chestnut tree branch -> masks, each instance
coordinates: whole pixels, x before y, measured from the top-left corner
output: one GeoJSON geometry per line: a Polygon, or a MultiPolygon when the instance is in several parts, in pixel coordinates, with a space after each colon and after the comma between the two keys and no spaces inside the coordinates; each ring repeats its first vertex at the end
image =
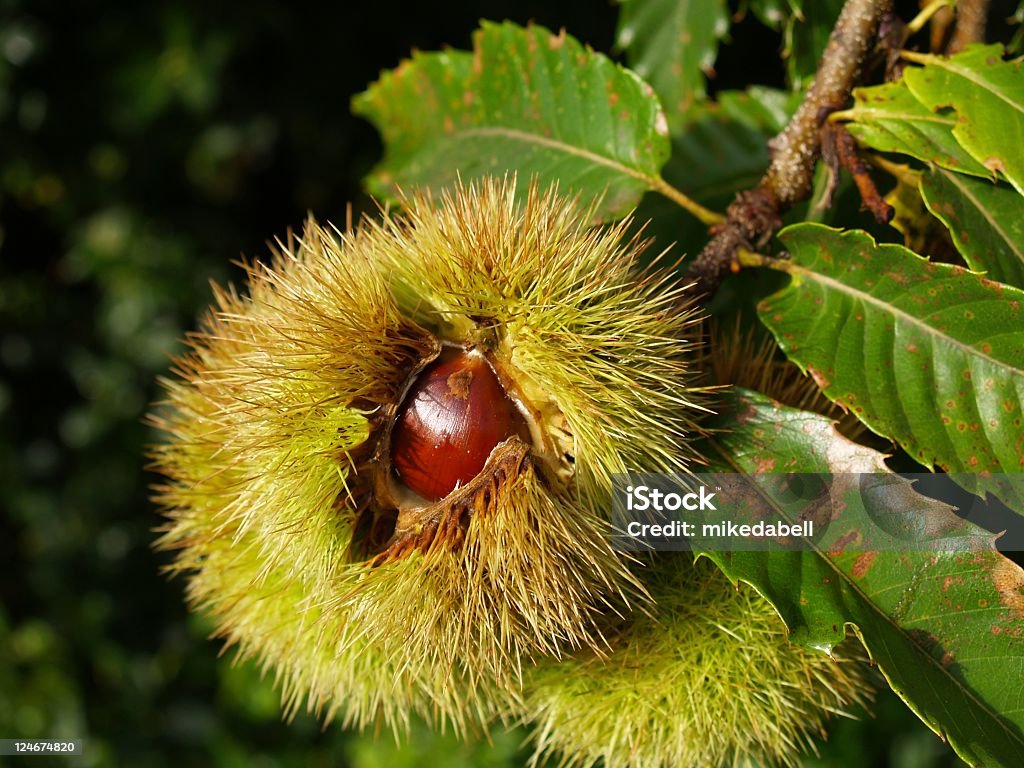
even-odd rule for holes
{"type": "Polygon", "coordinates": [[[871,52],[880,21],[891,12],[891,0],[847,0],[836,23],[807,96],[787,126],[771,143],[773,155],[769,168],[756,188],[740,193],[727,210],[725,221],[713,228],[714,235],[688,271],[697,291],[712,295],[728,268],[734,266],[739,249],[755,250],[766,243],[781,223],[781,212],[810,194],[815,166],[821,151],[820,127],[829,111],[846,103],[867,56],[871,52]]]}

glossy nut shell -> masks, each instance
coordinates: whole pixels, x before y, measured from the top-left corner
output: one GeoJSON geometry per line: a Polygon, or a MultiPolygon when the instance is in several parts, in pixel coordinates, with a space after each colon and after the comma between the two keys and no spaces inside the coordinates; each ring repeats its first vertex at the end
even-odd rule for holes
{"type": "Polygon", "coordinates": [[[446,354],[423,370],[412,385],[398,413],[391,435],[391,462],[396,475],[405,486],[428,501],[438,500],[473,479],[483,468],[492,450],[510,436],[528,434],[524,418],[506,393],[498,378],[482,354],[458,350],[446,354]]]}

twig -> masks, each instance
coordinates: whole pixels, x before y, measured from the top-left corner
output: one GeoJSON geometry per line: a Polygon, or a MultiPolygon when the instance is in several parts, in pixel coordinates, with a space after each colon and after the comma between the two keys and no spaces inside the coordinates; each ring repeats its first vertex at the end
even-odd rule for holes
{"type": "Polygon", "coordinates": [[[976,42],[984,42],[985,38],[986,24],[989,10],[990,0],[958,0],[956,7],[956,23],[953,37],[948,48],[948,53],[954,53],[963,49],[966,45],[976,42]]]}
{"type": "Polygon", "coordinates": [[[881,224],[889,224],[895,213],[895,209],[882,198],[871,176],[867,165],[858,153],[855,139],[841,123],[829,121],[822,127],[822,158],[830,170],[830,182],[826,200],[830,205],[832,195],[840,168],[846,169],[850,174],[860,194],[864,207],[871,212],[877,222],[881,224]]]}
{"type": "Polygon", "coordinates": [[[890,0],[847,0],[832,32],[814,81],[805,99],[788,125],[772,142],[773,161],[756,189],[740,193],[726,211],[726,220],[714,228],[715,235],[698,256],[689,272],[689,277],[695,280],[695,289],[704,293],[713,293],[741,247],[754,251],[767,242],[781,222],[781,212],[810,194],[815,164],[820,153],[820,128],[822,120],[829,110],[846,103],[865,58],[871,50],[880,19],[892,9],[890,0]]]}

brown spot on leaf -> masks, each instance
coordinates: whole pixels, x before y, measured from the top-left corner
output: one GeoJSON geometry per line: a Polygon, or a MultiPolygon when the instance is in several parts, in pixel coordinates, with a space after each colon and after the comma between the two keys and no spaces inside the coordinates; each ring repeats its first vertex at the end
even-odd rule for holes
{"type": "Polygon", "coordinates": [[[1013,612],[1017,618],[1024,619],[1024,570],[1008,559],[1001,557],[993,569],[992,574],[992,580],[1003,604],[1013,612]]]}
{"type": "Polygon", "coordinates": [[[1002,158],[994,157],[990,157],[984,161],[983,165],[989,170],[995,172],[1006,173],[1006,168],[1005,163],[1002,158]]]}
{"type": "Polygon", "coordinates": [[[864,552],[857,557],[852,565],[851,572],[854,578],[863,578],[871,568],[877,556],[877,552],[864,552]]]}
{"type": "Polygon", "coordinates": [[[851,531],[838,538],[829,549],[829,555],[832,557],[836,557],[842,554],[847,545],[856,540],[858,535],[857,532],[851,531]]]}
{"type": "Polygon", "coordinates": [[[826,389],[831,385],[831,381],[819,370],[813,366],[808,366],[808,372],[819,388],[826,389]]]}

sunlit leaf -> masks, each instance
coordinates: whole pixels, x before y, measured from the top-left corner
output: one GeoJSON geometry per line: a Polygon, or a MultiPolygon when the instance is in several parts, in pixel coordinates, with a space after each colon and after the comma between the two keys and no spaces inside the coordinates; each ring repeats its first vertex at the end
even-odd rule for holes
{"type": "Polygon", "coordinates": [[[542,183],[558,181],[563,190],[578,192],[589,198],[605,195],[598,214],[611,219],[630,210],[646,190],[657,187],[660,170],[670,153],[666,118],[652,89],[637,76],[563,33],[556,35],[539,26],[485,23],[474,37],[474,52],[416,53],[353,100],[353,111],[370,119],[382,133],[386,147],[385,159],[367,179],[372,193],[395,200],[397,188],[425,187],[436,190],[451,185],[459,174],[464,179],[515,171],[523,177],[538,177],[542,183]]]}
{"type": "Polygon", "coordinates": [[[1007,62],[1002,60],[1002,45],[980,46],[974,45],[949,58],[915,54],[911,60],[926,64],[922,67],[908,67],[904,73],[904,80],[915,97],[933,111],[951,107],[957,113],[953,134],[972,157],[990,171],[1002,174],[1020,193],[1024,194],[1024,154],[1019,150],[1024,144],[1024,69],[1021,60],[1007,62]]]}
{"type": "Polygon", "coordinates": [[[842,232],[814,224],[799,224],[786,229],[779,235],[793,259],[779,264],[792,278],[788,286],[762,302],[758,312],[789,358],[811,374],[824,392],[879,434],[895,440],[922,464],[964,473],[977,473],[978,487],[994,493],[1019,512],[1024,512],[1024,498],[990,473],[1024,472],[1024,291],[987,280],[961,268],[931,263],[899,245],[877,245],[867,233],[854,230],[842,232]]]}
{"type": "Polygon", "coordinates": [[[951,109],[933,111],[917,100],[903,82],[854,89],[854,106],[848,113],[851,121],[846,127],[862,143],[880,151],[901,153],[952,170],[984,177],[991,177],[991,172],[975,160],[959,143],[952,132],[957,118],[951,109]]]}

